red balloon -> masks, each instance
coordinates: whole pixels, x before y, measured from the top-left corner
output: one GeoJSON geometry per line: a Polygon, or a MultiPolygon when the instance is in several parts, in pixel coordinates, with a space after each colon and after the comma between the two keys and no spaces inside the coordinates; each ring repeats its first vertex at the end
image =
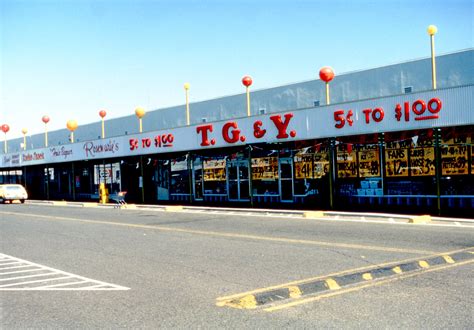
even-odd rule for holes
{"type": "Polygon", "coordinates": [[[99,115],[102,119],[103,118],[106,116],[106,111],[105,110],[101,110],[99,113],[99,115]]]}
{"type": "Polygon", "coordinates": [[[320,69],[319,74],[320,79],[327,83],[333,79],[335,75],[333,69],[330,67],[324,67],[320,69]]]}
{"type": "Polygon", "coordinates": [[[251,86],[253,82],[251,77],[249,76],[244,76],[242,79],[242,81],[243,85],[247,87],[251,86]]]}
{"type": "Polygon", "coordinates": [[[50,120],[49,116],[46,115],[42,117],[42,120],[46,125],[50,120]]]}
{"type": "Polygon", "coordinates": [[[10,129],[9,125],[5,124],[4,123],[1,127],[1,130],[5,133],[7,133],[10,129]]]}

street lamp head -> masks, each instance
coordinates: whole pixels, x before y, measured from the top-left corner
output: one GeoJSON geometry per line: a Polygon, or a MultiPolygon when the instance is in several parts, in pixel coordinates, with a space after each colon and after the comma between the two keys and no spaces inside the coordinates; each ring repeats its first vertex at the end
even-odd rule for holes
{"type": "Polygon", "coordinates": [[[99,115],[102,119],[103,118],[105,117],[107,113],[106,114],[106,110],[102,110],[100,112],[99,110],[99,115]]]}
{"type": "Polygon", "coordinates": [[[190,88],[190,83],[185,83],[184,85],[184,89],[187,90],[191,89],[190,88]]]}
{"type": "Polygon", "coordinates": [[[10,129],[9,125],[8,124],[4,124],[1,126],[1,130],[6,134],[10,129]]]}
{"type": "Polygon", "coordinates": [[[47,124],[50,120],[50,117],[46,115],[45,114],[42,118],[43,123],[47,124]]]}
{"type": "Polygon", "coordinates": [[[437,29],[438,30],[436,26],[434,25],[429,25],[427,29],[427,33],[431,36],[432,36],[437,33],[437,29]]]}
{"type": "Polygon", "coordinates": [[[28,131],[27,128],[23,128],[21,131],[23,135],[26,135],[28,131]]]}

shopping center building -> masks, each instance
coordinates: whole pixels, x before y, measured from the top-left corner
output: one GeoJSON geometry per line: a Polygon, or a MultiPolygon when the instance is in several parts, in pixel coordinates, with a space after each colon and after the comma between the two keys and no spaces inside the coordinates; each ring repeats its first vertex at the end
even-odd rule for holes
{"type": "Polygon", "coordinates": [[[56,200],[97,201],[99,184],[105,183],[112,195],[125,190],[128,203],[218,205],[330,210],[353,210],[474,216],[474,50],[470,49],[436,57],[438,87],[433,90],[431,60],[427,58],[366,70],[337,75],[330,83],[330,105],[326,101],[325,83],[319,79],[272,88],[250,91],[250,116],[247,115],[247,101],[245,93],[190,104],[190,125],[186,124],[186,105],[150,111],[143,117],[143,133],[139,133],[138,118],[134,115],[105,121],[106,138],[101,138],[101,121],[79,126],[74,133],[75,142],[71,143],[67,129],[49,132],[47,148],[44,133],[28,136],[25,151],[22,139],[8,140],[8,150],[0,158],[0,183],[18,182],[25,185],[32,199],[56,200]]]}

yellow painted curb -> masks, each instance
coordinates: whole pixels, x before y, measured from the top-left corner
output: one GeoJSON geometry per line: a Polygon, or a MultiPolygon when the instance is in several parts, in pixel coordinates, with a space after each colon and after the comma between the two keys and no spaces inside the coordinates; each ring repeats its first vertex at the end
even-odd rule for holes
{"type": "Polygon", "coordinates": [[[303,215],[304,218],[319,218],[324,217],[324,212],[320,211],[307,211],[309,212],[304,212],[303,215]]]}
{"type": "Polygon", "coordinates": [[[123,204],[125,205],[121,205],[118,207],[125,209],[136,209],[136,205],[134,204],[123,204]]]}
{"type": "Polygon", "coordinates": [[[165,211],[170,212],[182,211],[183,210],[183,206],[179,205],[174,205],[176,206],[167,206],[165,207],[165,211]]]}
{"type": "Polygon", "coordinates": [[[292,298],[297,298],[301,297],[302,293],[299,287],[297,286],[292,286],[288,287],[289,292],[289,296],[292,298]]]}
{"type": "Polygon", "coordinates": [[[411,223],[426,223],[431,222],[431,216],[429,215],[420,215],[422,216],[417,216],[410,218],[408,222],[411,223]]]}
{"type": "Polygon", "coordinates": [[[98,205],[98,203],[88,202],[84,202],[86,203],[82,203],[82,207],[97,207],[98,205]]]}
{"type": "Polygon", "coordinates": [[[54,205],[67,205],[67,202],[65,201],[52,201],[51,203],[54,205]]]}
{"type": "Polygon", "coordinates": [[[337,282],[333,279],[331,278],[326,279],[325,281],[327,285],[330,290],[337,290],[341,289],[341,288],[337,282]]]}

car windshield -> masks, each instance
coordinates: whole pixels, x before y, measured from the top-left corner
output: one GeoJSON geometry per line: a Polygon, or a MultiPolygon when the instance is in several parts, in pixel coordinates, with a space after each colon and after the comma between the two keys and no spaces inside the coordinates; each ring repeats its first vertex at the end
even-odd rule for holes
{"type": "Polygon", "coordinates": [[[8,186],[7,185],[6,190],[11,191],[20,191],[23,189],[19,186],[8,186]]]}

